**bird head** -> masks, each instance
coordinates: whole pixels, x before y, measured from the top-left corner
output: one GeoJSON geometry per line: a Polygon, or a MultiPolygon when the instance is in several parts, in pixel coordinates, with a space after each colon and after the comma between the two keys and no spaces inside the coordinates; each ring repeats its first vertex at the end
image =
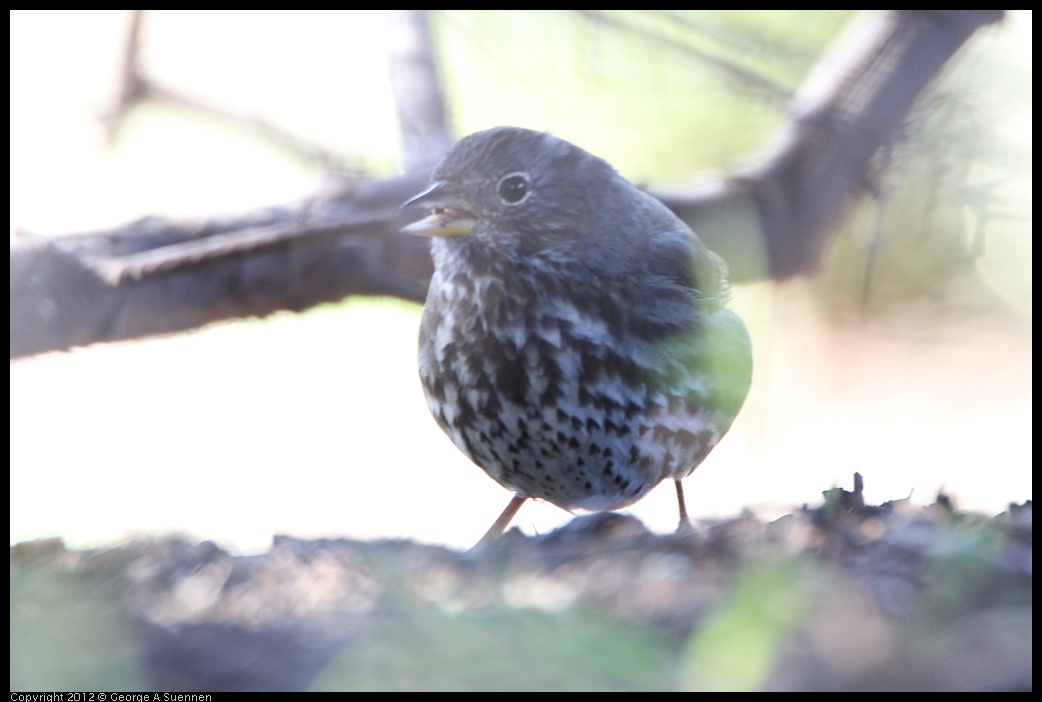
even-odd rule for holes
{"type": "Polygon", "coordinates": [[[406,233],[434,237],[476,236],[491,244],[540,249],[568,240],[588,236],[617,174],[608,163],[563,140],[548,134],[514,127],[498,127],[470,135],[457,142],[434,171],[431,186],[406,202],[402,207],[429,207],[432,214],[401,230],[406,233]]]}

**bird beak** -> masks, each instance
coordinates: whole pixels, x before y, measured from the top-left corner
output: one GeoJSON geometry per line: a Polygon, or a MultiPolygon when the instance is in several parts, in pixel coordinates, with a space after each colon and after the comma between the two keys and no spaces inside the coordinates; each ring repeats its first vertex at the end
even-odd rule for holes
{"type": "Polygon", "coordinates": [[[441,181],[435,183],[403,204],[402,208],[418,206],[431,208],[432,212],[429,216],[401,229],[401,233],[432,237],[445,237],[469,234],[477,224],[477,215],[467,209],[468,203],[454,191],[447,182],[441,181]]]}

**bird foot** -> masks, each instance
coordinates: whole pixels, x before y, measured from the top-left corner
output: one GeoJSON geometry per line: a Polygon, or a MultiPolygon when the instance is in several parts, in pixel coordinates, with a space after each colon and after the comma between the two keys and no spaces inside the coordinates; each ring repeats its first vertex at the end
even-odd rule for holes
{"type": "Polygon", "coordinates": [[[528,498],[519,494],[515,494],[504,510],[479,541],[466,552],[472,554],[482,550],[497,539],[507,527],[522,505],[528,498]]]}

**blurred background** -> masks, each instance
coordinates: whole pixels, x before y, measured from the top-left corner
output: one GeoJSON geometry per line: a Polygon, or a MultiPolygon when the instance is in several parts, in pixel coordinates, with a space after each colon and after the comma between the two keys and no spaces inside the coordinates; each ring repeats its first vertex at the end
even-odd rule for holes
{"type": "MultiPolygon", "coordinates": [[[[863,473],[869,502],[903,498],[927,504],[943,489],[962,507],[992,514],[1031,496],[1031,12],[1012,12],[1003,24],[978,32],[946,68],[881,166],[876,196],[852,205],[817,277],[736,285],[733,306],[751,328],[756,364],[752,392],[731,433],[685,485],[694,518],[728,517],[748,508],[769,517],[819,500],[821,491],[863,473]]],[[[214,325],[189,333],[43,355],[11,363],[11,541],[58,534],[75,546],[108,542],[135,533],[178,531],[243,552],[266,550],[273,534],[412,539],[461,547],[472,545],[507,503],[509,495],[459,453],[430,418],[416,374],[419,305],[391,299],[354,298],[300,313],[214,325]]],[[[11,16],[11,227],[56,236],[113,226],[147,214],[199,217],[298,199],[318,187],[329,168],[385,176],[401,171],[401,145],[387,73],[388,14],[381,11],[280,12],[148,11],[143,29],[142,60],[156,82],[262,120],[341,157],[310,159],[258,129],[168,102],[142,102],[110,134],[101,118],[114,102],[128,17],[124,11],[12,11],[11,16]]],[[[734,65],[785,92],[795,90],[826,48],[858,17],[849,12],[641,12],[437,11],[430,20],[456,137],[504,123],[553,132],[610,161],[627,179],[662,190],[679,189],[754,161],[786,117],[783,105],[719,68],[734,65]]],[[[672,531],[677,519],[674,490],[665,484],[629,510],[654,530],[672,531]]],[[[570,518],[554,506],[528,503],[513,522],[528,533],[546,532],[570,518]]]]}

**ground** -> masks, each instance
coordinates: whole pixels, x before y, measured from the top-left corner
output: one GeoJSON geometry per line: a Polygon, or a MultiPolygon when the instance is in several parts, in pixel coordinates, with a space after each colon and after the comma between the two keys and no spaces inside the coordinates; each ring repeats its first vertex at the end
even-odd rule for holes
{"type": "Polygon", "coordinates": [[[267,554],[236,557],[210,543],[160,537],[83,551],[68,550],[59,539],[25,542],[11,548],[11,690],[621,690],[1028,690],[1032,687],[1031,502],[1014,506],[994,517],[959,512],[943,494],[929,507],[913,506],[906,500],[865,506],[858,476],[856,491],[830,490],[821,506],[801,509],[769,523],[749,514],[714,523],[697,523],[688,534],[655,536],[633,517],[607,513],[580,517],[551,533],[531,538],[514,529],[480,552],[464,552],[408,541],[302,540],[277,536],[267,554]]]}

